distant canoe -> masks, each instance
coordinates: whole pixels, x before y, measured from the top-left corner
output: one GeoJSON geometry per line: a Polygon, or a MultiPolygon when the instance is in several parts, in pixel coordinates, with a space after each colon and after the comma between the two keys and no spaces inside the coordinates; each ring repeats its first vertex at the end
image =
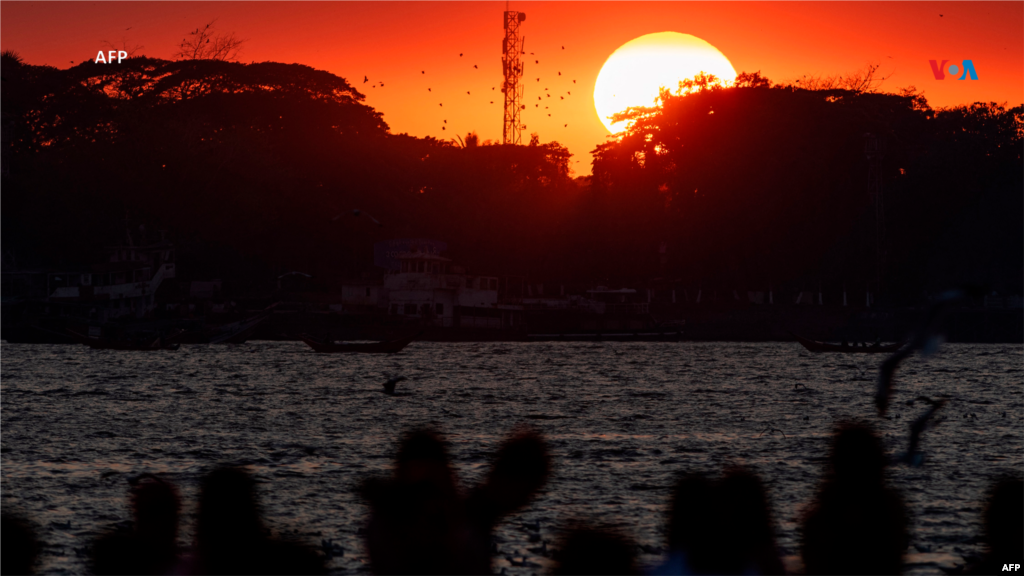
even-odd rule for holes
{"type": "Polygon", "coordinates": [[[900,349],[906,342],[901,342],[884,345],[871,345],[862,347],[858,346],[826,343],[812,340],[801,337],[798,335],[792,334],[808,351],[815,352],[866,353],[891,353],[900,349]]]}
{"type": "Polygon", "coordinates": [[[316,352],[321,353],[395,353],[400,351],[416,338],[419,334],[396,340],[370,343],[338,343],[321,341],[317,340],[306,334],[304,334],[299,337],[316,352]]]}
{"type": "Polygon", "coordinates": [[[176,343],[171,344],[166,342],[164,339],[157,337],[153,341],[140,343],[134,342],[112,340],[107,338],[92,338],[68,329],[68,333],[72,335],[77,341],[88,346],[93,349],[127,351],[146,351],[167,350],[174,351],[179,349],[180,344],[176,343]]]}

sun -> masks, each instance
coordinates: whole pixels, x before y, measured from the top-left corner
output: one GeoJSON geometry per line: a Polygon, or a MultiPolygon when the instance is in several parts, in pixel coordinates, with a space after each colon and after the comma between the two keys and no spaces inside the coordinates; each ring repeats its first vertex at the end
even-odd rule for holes
{"type": "Polygon", "coordinates": [[[598,76],[594,91],[594,100],[596,111],[601,121],[611,133],[616,133],[628,128],[626,121],[614,124],[608,117],[629,107],[654,105],[661,86],[676,91],[679,81],[694,77],[701,72],[712,74],[725,83],[734,81],[737,74],[728,59],[716,48],[707,42],[692,35],[675,32],[661,32],[641,36],[622,45],[607,59],[598,76]]]}

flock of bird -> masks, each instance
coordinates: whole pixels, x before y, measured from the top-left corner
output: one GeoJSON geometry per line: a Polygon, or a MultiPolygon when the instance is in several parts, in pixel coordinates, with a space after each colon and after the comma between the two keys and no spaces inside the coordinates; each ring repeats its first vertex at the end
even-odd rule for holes
{"type": "MultiPolygon", "coordinates": [[[[571,90],[566,89],[564,94],[557,93],[547,87],[543,88],[544,96],[537,96],[538,103],[534,103],[534,107],[539,111],[545,97],[550,98],[557,95],[560,102],[572,96],[571,90]]],[[[497,100],[489,100],[489,105],[498,104],[504,106],[504,95],[497,100]]],[[[371,84],[370,88],[384,87],[384,83],[378,80],[371,84]]],[[[446,131],[448,122],[446,118],[442,118],[441,130],[446,131]]],[[[363,83],[365,85],[371,81],[368,75],[364,74],[363,83]]],[[[540,66],[540,58],[534,58],[534,64],[540,66]]],[[[427,92],[433,94],[432,86],[425,87],[427,92]]],[[[565,78],[560,70],[557,74],[556,78],[565,78]]],[[[466,90],[466,96],[472,96],[472,90],[466,90]]],[[[479,70],[478,64],[473,64],[472,69],[479,70]]],[[[444,108],[444,102],[438,102],[439,108],[444,108]]],[[[427,75],[427,70],[421,70],[421,75],[427,75]]],[[[547,105],[543,110],[552,110],[551,106],[547,105]]],[[[465,57],[465,53],[459,53],[458,58],[465,57]]],[[[492,86],[491,91],[497,91],[497,86],[492,86]]],[[[546,112],[547,117],[552,117],[552,112],[546,112]]],[[[542,78],[537,76],[536,82],[540,82],[542,78]]],[[[567,128],[569,123],[564,123],[562,127],[567,128]]],[[[537,56],[532,51],[529,56],[537,56]]],[[[576,84],[576,80],[572,78],[572,84],[576,84]]],[[[525,131],[527,127],[524,123],[522,127],[525,131]]],[[[565,50],[565,46],[561,46],[561,50],[565,50]]],[[[523,108],[527,108],[524,103],[523,108]]],[[[551,100],[551,104],[555,102],[551,100]]]]}

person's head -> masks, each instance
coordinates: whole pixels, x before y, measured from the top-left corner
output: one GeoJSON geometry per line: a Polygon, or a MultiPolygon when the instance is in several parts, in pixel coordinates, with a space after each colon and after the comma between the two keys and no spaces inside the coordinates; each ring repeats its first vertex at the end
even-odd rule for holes
{"type": "Polygon", "coordinates": [[[558,548],[555,558],[558,563],[553,574],[562,575],[626,575],[635,573],[634,559],[635,555],[635,544],[626,537],[611,530],[591,528],[584,526],[576,526],[569,529],[558,548]]]}
{"type": "Polygon", "coordinates": [[[263,533],[255,491],[255,485],[251,477],[243,470],[231,467],[221,467],[212,471],[203,479],[200,489],[196,536],[201,548],[207,543],[211,545],[216,542],[253,540],[261,537],[263,533]]]}
{"type": "Polygon", "coordinates": [[[1006,477],[996,482],[990,490],[989,501],[984,513],[985,535],[992,553],[1009,558],[1021,558],[1024,553],[1024,507],[1024,482],[1019,478],[1006,477]]]}
{"type": "Polygon", "coordinates": [[[401,441],[396,460],[395,478],[399,483],[408,485],[426,482],[440,488],[455,490],[454,474],[449,464],[449,456],[443,440],[437,432],[429,429],[417,429],[408,433],[401,441]]]}
{"type": "Polygon", "coordinates": [[[33,574],[36,562],[39,551],[39,545],[35,532],[27,520],[5,511],[0,517],[0,534],[2,534],[2,548],[0,548],[0,573],[5,574],[33,574]]]}
{"type": "Polygon", "coordinates": [[[698,474],[686,474],[677,481],[671,497],[668,524],[668,545],[671,550],[687,550],[701,546],[701,542],[706,539],[710,525],[714,518],[713,489],[712,484],[705,476],[698,474]]]}
{"type": "Polygon", "coordinates": [[[886,460],[883,447],[873,429],[866,424],[857,422],[848,422],[840,425],[834,435],[829,462],[833,479],[840,483],[853,486],[861,486],[876,485],[882,481],[886,460]]]}
{"type": "Polygon", "coordinates": [[[746,469],[734,468],[727,470],[717,486],[719,509],[715,514],[726,520],[728,527],[727,531],[738,544],[748,548],[774,544],[774,536],[770,506],[765,488],[759,477],[746,469]]]}
{"type": "Polygon", "coordinates": [[[131,490],[131,503],[134,514],[136,532],[143,538],[173,543],[177,538],[180,507],[180,499],[177,491],[173,485],[151,474],[147,474],[140,477],[131,490]]]}

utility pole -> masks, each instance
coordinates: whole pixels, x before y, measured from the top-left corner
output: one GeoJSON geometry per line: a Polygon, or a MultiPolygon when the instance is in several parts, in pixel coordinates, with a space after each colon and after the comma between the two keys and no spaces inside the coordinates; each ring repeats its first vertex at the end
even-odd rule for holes
{"type": "Polygon", "coordinates": [[[524,12],[508,11],[508,2],[506,2],[506,10],[503,17],[505,33],[503,44],[503,70],[504,80],[502,86],[502,91],[504,95],[503,144],[521,144],[521,131],[526,128],[521,121],[521,111],[526,108],[523,103],[524,85],[521,81],[524,73],[524,64],[521,57],[524,53],[524,45],[525,39],[520,32],[521,23],[527,18],[524,12]]]}

